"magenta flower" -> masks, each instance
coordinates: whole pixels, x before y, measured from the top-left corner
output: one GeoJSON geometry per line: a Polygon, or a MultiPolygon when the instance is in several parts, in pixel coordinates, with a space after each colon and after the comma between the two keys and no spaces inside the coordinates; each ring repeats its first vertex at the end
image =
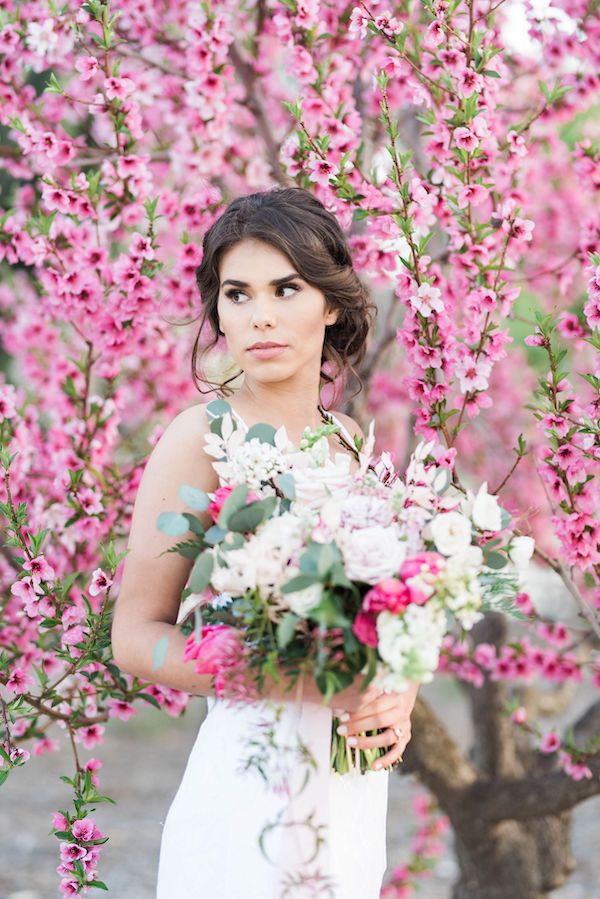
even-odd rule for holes
{"type": "Polygon", "coordinates": [[[353,622],[352,630],[359,641],[366,645],[376,648],[378,644],[378,637],[376,625],[377,615],[373,612],[360,611],[353,622]]]}
{"type": "Polygon", "coordinates": [[[207,510],[211,516],[214,523],[216,524],[218,518],[221,510],[226,499],[230,495],[234,488],[226,485],[220,487],[213,492],[214,500],[208,505],[207,510]]]}
{"type": "Polygon", "coordinates": [[[215,675],[224,667],[228,667],[230,654],[237,652],[240,642],[240,633],[235,629],[225,625],[203,625],[201,633],[200,641],[196,642],[194,633],[190,634],[186,643],[184,654],[184,661],[196,660],[195,669],[197,673],[215,675]]]}

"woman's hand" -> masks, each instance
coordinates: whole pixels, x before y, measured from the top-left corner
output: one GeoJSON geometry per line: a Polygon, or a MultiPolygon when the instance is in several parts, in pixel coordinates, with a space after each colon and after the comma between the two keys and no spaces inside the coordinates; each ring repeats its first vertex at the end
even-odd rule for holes
{"type": "Polygon", "coordinates": [[[411,737],[411,724],[410,717],[416,700],[419,684],[411,682],[405,691],[388,693],[381,691],[375,691],[370,688],[361,695],[361,702],[351,711],[343,711],[338,700],[343,694],[336,694],[334,713],[340,717],[341,723],[337,730],[339,734],[345,736],[349,746],[364,749],[380,747],[389,747],[388,751],[374,762],[373,767],[377,769],[391,766],[402,758],[403,753],[411,737]],[[374,729],[385,729],[381,734],[374,736],[358,736],[358,734],[374,729]],[[394,728],[400,728],[400,734],[394,733],[394,728]]]}

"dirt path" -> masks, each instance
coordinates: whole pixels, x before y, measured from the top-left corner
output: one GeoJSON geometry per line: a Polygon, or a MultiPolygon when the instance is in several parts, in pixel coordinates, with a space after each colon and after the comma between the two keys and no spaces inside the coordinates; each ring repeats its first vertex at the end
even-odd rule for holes
{"type": "MultiPolygon", "coordinates": [[[[204,711],[204,701],[195,699],[182,720],[173,720],[149,707],[127,723],[112,721],[104,744],[97,753],[104,763],[100,773],[100,789],[117,801],[119,805],[99,804],[94,818],[109,837],[98,871],[115,899],[155,899],[155,880],[162,823],[179,782],[204,711]]],[[[54,809],[63,807],[69,796],[68,786],[58,779],[61,774],[71,774],[70,759],[66,750],[31,760],[23,771],[14,772],[0,791],[0,899],[55,899],[58,895],[58,841],[48,834],[54,809]]],[[[567,884],[552,894],[552,899],[594,899],[600,879],[600,859],[597,850],[597,825],[600,814],[600,797],[581,805],[575,815],[574,851],[579,865],[567,884]]],[[[406,860],[413,820],[410,798],[413,792],[420,791],[408,778],[391,775],[388,826],[388,861],[391,866],[406,860]]],[[[441,681],[426,694],[440,715],[452,716],[453,732],[469,733],[456,688],[450,681],[441,681]]],[[[418,895],[424,899],[449,899],[457,868],[450,848],[437,865],[434,875],[423,881],[418,895]]],[[[100,898],[101,890],[90,894],[100,898]]],[[[83,753],[85,759],[95,753],[83,753]]]]}

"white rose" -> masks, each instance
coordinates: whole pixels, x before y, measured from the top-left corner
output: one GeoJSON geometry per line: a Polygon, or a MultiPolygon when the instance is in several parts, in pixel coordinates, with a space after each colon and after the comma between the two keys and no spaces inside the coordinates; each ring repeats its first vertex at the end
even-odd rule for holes
{"type": "Polygon", "coordinates": [[[222,567],[215,561],[211,578],[211,584],[217,593],[225,592],[235,596],[243,596],[247,590],[255,589],[257,585],[256,576],[256,568],[252,554],[245,547],[228,551],[222,555],[226,562],[226,566],[222,567]]]}
{"type": "Polygon", "coordinates": [[[348,578],[372,584],[397,573],[406,556],[406,542],[402,540],[400,532],[396,525],[385,527],[378,525],[354,530],[338,529],[335,540],[342,553],[348,578]]]}
{"type": "Polygon", "coordinates": [[[336,464],[329,462],[321,467],[317,468],[310,467],[306,453],[297,453],[294,457],[293,473],[295,488],[296,501],[307,505],[313,509],[319,509],[329,498],[347,494],[350,490],[354,478],[350,468],[350,456],[345,453],[336,455],[336,464]]]}
{"type": "Polygon", "coordinates": [[[350,528],[357,528],[376,525],[387,527],[391,525],[393,520],[393,514],[388,497],[374,495],[352,494],[341,503],[341,520],[342,526],[350,528]]]}
{"type": "Polygon", "coordinates": [[[502,525],[501,518],[501,509],[498,504],[496,495],[492,495],[487,492],[487,482],[483,482],[474,498],[471,512],[471,516],[474,524],[483,530],[499,531],[502,525]]]}
{"type": "Polygon", "coordinates": [[[428,526],[433,540],[438,551],[444,555],[449,556],[466,550],[471,545],[471,521],[459,512],[452,511],[438,514],[430,521],[428,526]]]}
{"type": "Polygon", "coordinates": [[[318,605],[322,597],[323,589],[321,583],[317,583],[300,590],[289,593],[283,594],[284,600],[292,612],[304,619],[310,611],[318,605]]]}
{"type": "Polygon", "coordinates": [[[517,536],[512,538],[508,552],[509,557],[515,566],[520,569],[526,569],[532,556],[535,544],[534,539],[528,536],[517,536]]]}

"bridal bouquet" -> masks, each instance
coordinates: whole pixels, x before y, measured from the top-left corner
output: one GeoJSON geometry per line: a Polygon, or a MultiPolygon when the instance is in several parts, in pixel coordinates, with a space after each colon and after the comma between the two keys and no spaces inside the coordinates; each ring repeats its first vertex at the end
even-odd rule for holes
{"type": "MultiPolygon", "coordinates": [[[[199,672],[212,674],[217,696],[250,699],[259,696],[267,675],[277,680],[282,672],[294,681],[310,672],[327,702],[362,674],[364,689],[371,683],[384,690],[403,691],[408,681],[431,682],[444,636],[455,623],[468,630],[487,607],[513,610],[512,601],[518,589],[518,570],[530,557],[534,545],[530,537],[515,537],[508,528],[510,517],[483,483],[476,494],[459,492],[452,484],[451,469],[443,448],[432,441],[418,444],[402,477],[395,471],[388,454],[373,458],[373,422],[364,445],[357,439],[353,448],[340,436],[359,462],[352,472],[349,452],[331,453],[327,437],[340,429],[333,420],[305,433],[298,449],[291,444],[284,429],[258,423],[247,431],[239,426],[228,403],[218,399],[207,406],[211,430],[205,445],[222,484],[212,495],[183,484],[179,493],[192,513],[162,513],[157,526],[174,537],[191,531],[194,537],[171,548],[195,560],[179,620],[190,628],[185,654],[199,672]],[[213,524],[205,531],[195,513],[209,512],[213,524]]],[[[385,749],[355,750],[354,762],[343,737],[338,736],[333,718],[331,762],[335,771],[366,770],[385,749]]]]}

